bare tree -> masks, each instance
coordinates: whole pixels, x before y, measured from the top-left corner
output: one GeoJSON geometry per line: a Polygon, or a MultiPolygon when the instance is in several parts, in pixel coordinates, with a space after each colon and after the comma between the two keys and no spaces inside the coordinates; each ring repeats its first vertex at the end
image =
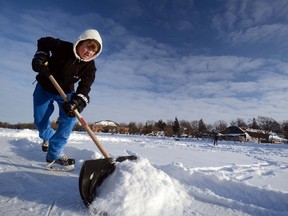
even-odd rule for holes
{"type": "Polygon", "coordinates": [[[219,132],[223,131],[227,128],[227,124],[226,121],[220,120],[214,123],[214,125],[215,131],[219,132]]]}
{"type": "Polygon", "coordinates": [[[244,129],[247,128],[247,124],[246,123],[243,119],[239,118],[235,119],[237,120],[233,120],[230,122],[230,126],[236,126],[244,129]]]}
{"type": "Polygon", "coordinates": [[[160,120],[154,124],[154,130],[159,131],[164,131],[167,124],[161,119],[162,120],[160,120]]]}
{"type": "Polygon", "coordinates": [[[140,134],[140,129],[137,125],[136,122],[130,122],[128,125],[128,133],[131,134],[140,134]]]}
{"type": "Polygon", "coordinates": [[[155,121],[147,121],[141,131],[141,134],[147,135],[145,134],[151,134],[153,132],[154,122],[155,121]]]}
{"type": "Polygon", "coordinates": [[[181,120],[180,123],[180,128],[182,129],[183,133],[187,134],[189,136],[193,134],[193,130],[192,126],[189,121],[183,120],[181,120]]]}
{"type": "Polygon", "coordinates": [[[249,128],[254,129],[259,129],[259,126],[255,118],[254,117],[251,121],[250,119],[250,123],[248,125],[249,128]]]}
{"type": "Polygon", "coordinates": [[[166,124],[165,131],[164,129],[165,136],[172,137],[173,135],[173,126],[174,122],[172,120],[168,120],[166,124]]]}
{"type": "Polygon", "coordinates": [[[265,131],[265,133],[267,133],[272,132],[272,131],[277,133],[281,132],[281,127],[279,123],[273,119],[268,117],[259,116],[257,119],[257,122],[261,130],[265,131]]]}
{"type": "Polygon", "coordinates": [[[198,132],[199,122],[196,120],[192,121],[191,120],[192,133],[190,134],[194,137],[197,137],[198,139],[199,135],[198,132]]]}
{"type": "Polygon", "coordinates": [[[282,130],[282,131],[284,138],[288,139],[288,121],[284,121],[281,126],[282,130]]]}

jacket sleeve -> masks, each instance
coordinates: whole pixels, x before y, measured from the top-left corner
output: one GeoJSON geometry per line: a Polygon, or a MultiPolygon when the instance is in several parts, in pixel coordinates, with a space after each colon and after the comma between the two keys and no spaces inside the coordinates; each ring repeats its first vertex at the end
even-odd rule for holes
{"type": "Polygon", "coordinates": [[[95,79],[96,75],[96,68],[93,60],[90,65],[86,68],[84,73],[79,82],[78,85],[76,92],[77,94],[81,94],[85,96],[88,100],[89,101],[90,101],[89,94],[92,85],[95,79]]]}
{"type": "Polygon", "coordinates": [[[50,37],[43,37],[39,39],[37,45],[37,51],[42,51],[48,53],[49,55],[51,51],[56,50],[60,43],[60,41],[61,40],[50,37]]]}

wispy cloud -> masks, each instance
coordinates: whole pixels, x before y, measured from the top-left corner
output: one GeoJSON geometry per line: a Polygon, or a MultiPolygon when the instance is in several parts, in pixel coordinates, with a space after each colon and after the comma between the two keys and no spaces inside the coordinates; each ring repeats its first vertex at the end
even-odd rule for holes
{"type": "Polygon", "coordinates": [[[259,43],[284,42],[286,41],[287,25],[288,18],[287,14],[288,8],[288,2],[284,0],[268,1],[270,0],[257,0],[253,1],[228,1],[226,4],[226,10],[222,13],[216,14],[213,19],[213,24],[214,28],[218,31],[220,36],[226,39],[233,44],[239,45],[244,44],[259,43]]]}
{"type": "MultiPolygon", "coordinates": [[[[271,60],[239,57],[233,56],[178,56],[168,57],[166,52],[153,52],[154,49],[153,44],[145,43],[145,49],[133,49],[136,47],[141,48],[142,44],[139,39],[139,44],[135,41],[132,49],[123,49],[121,53],[102,63],[104,65],[100,80],[104,80],[103,85],[114,86],[116,91],[122,92],[121,96],[115,92],[111,94],[113,98],[112,102],[117,100],[112,95],[118,95],[124,103],[119,103],[119,109],[145,110],[153,116],[157,113],[161,116],[173,116],[173,112],[181,116],[189,116],[189,112],[193,113],[197,119],[201,118],[200,112],[205,108],[205,113],[218,113],[217,118],[227,118],[228,113],[251,118],[258,111],[266,108],[271,108],[267,102],[271,103],[271,92],[281,94],[286,88],[285,84],[287,63],[282,62],[278,60],[271,60]],[[131,57],[131,51],[141,50],[131,57]],[[164,107],[169,107],[168,112],[164,107]],[[220,111],[225,109],[227,112],[220,111]],[[130,93],[128,89],[132,90],[130,93]]],[[[162,50],[170,50],[170,47],[161,47],[162,50]]],[[[134,119],[140,118],[136,111],[134,119]]],[[[127,48],[132,46],[127,44],[127,48]]]]}
{"type": "MultiPolygon", "coordinates": [[[[119,21],[114,17],[107,17],[94,11],[90,11],[84,14],[77,14],[51,6],[52,7],[40,10],[34,10],[23,8],[16,11],[0,8],[1,29],[0,36],[0,42],[4,51],[0,60],[2,78],[0,82],[1,87],[0,96],[12,108],[8,110],[5,106],[0,107],[0,112],[8,116],[10,121],[27,121],[32,120],[32,93],[34,88],[31,84],[34,80],[35,73],[31,71],[31,59],[36,49],[37,38],[44,36],[52,36],[73,42],[80,33],[87,28],[97,28],[102,35],[104,47],[103,52],[96,62],[98,69],[96,79],[91,92],[91,103],[85,110],[84,115],[89,117],[89,121],[95,121],[103,119],[110,119],[121,122],[172,119],[176,116],[180,119],[195,120],[202,118],[209,122],[220,120],[229,120],[239,117],[246,119],[270,114],[277,120],[282,120],[286,118],[287,103],[285,99],[288,91],[287,82],[288,64],[280,59],[271,59],[240,54],[234,50],[234,54],[228,54],[230,46],[223,47],[226,52],[210,55],[204,53],[187,52],[183,54],[181,46],[156,39],[149,34],[141,35],[134,31],[138,27],[131,21],[119,21]]],[[[257,42],[283,44],[287,29],[285,22],[276,22],[277,19],[286,20],[284,9],[287,3],[279,0],[274,3],[255,0],[253,4],[249,1],[228,1],[226,7],[221,7],[223,13],[216,14],[210,25],[218,31],[214,38],[221,34],[221,42],[240,47],[248,44],[252,49],[257,42]],[[276,19],[272,22],[264,14],[271,18],[276,19]]],[[[162,24],[161,30],[171,28],[177,33],[172,36],[181,38],[183,32],[195,27],[195,20],[188,18],[190,9],[196,10],[193,1],[178,2],[172,1],[156,2],[147,4],[135,1],[131,8],[121,9],[116,17],[123,13],[135,17],[139,14],[150,15],[143,8],[153,8],[152,15],[162,10],[166,14],[155,16],[156,26],[162,24]],[[163,3],[171,3],[169,7],[163,3]],[[155,8],[156,3],[160,6],[155,8]]],[[[187,41],[187,47],[194,47],[197,41],[187,41]]],[[[193,15],[199,22],[200,11],[193,11],[193,15]]],[[[144,24],[140,27],[147,31],[152,30],[144,24]]],[[[214,49],[208,46],[200,49],[214,49]]],[[[8,119],[3,114],[1,118],[8,119]]],[[[162,37],[168,37],[165,33],[162,37]]],[[[137,19],[142,20],[140,15],[137,19]]]]}

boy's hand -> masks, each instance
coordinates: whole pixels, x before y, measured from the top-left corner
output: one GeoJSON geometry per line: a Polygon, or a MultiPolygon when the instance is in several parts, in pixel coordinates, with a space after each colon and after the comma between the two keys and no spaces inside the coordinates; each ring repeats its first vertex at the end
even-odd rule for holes
{"type": "Polygon", "coordinates": [[[49,55],[45,52],[40,51],[36,52],[32,60],[32,69],[36,72],[37,72],[46,76],[49,76],[49,70],[48,65],[49,55]]]}
{"type": "Polygon", "coordinates": [[[64,103],[62,107],[67,116],[71,117],[75,117],[75,114],[73,112],[76,108],[80,114],[86,106],[87,104],[85,100],[81,97],[76,94],[73,94],[71,100],[67,102],[64,103]]]}

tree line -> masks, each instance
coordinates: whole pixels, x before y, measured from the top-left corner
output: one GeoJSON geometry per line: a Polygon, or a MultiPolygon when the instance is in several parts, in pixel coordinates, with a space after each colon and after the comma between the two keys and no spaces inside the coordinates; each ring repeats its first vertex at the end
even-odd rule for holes
{"type": "MultiPolygon", "coordinates": [[[[178,136],[201,137],[224,131],[227,127],[232,126],[237,126],[243,129],[254,129],[263,131],[265,133],[273,132],[284,138],[288,139],[288,121],[278,122],[272,118],[263,116],[259,116],[256,118],[254,118],[245,122],[243,119],[239,118],[232,120],[229,124],[225,121],[221,120],[216,121],[214,124],[206,124],[203,119],[190,121],[184,120],[179,120],[176,116],[174,120],[163,121],[162,119],[155,121],[151,120],[144,122],[146,123],[140,122],[120,123],[116,129],[114,127],[112,132],[121,133],[125,133],[141,135],[160,135],[172,137],[173,136],[178,136]],[[123,130],[124,127],[127,130],[123,130]]],[[[10,124],[6,122],[0,122],[0,127],[4,128],[21,129],[35,129],[34,123],[24,123],[10,124]]],[[[83,131],[82,125],[76,124],[74,128],[75,131],[83,131]]],[[[51,122],[52,128],[57,128],[58,121],[51,122]]],[[[112,129],[110,130],[106,129],[105,131],[110,132],[112,129]]]]}
{"type": "Polygon", "coordinates": [[[130,122],[128,125],[129,133],[134,134],[147,134],[164,133],[165,136],[179,136],[200,137],[207,136],[224,131],[227,127],[232,126],[237,126],[243,129],[251,129],[260,130],[267,134],[271,132],[276,133],[284,138],[288,138],[288,121],[284,121],[280,123],[270,117],[258,116],[257,118],[253,118],[247,122],[240,118],[233,120],[228,124],[226,121],[220,120],[217,121],[213,124],[206,124],[203,119],[191,121],[184,120],[180,120],[176,117],[172,120],[164,122],[165,121],[160,120],[156,122],[154,121],[148,121],[145,123],[140,123],[130,122]]]}

